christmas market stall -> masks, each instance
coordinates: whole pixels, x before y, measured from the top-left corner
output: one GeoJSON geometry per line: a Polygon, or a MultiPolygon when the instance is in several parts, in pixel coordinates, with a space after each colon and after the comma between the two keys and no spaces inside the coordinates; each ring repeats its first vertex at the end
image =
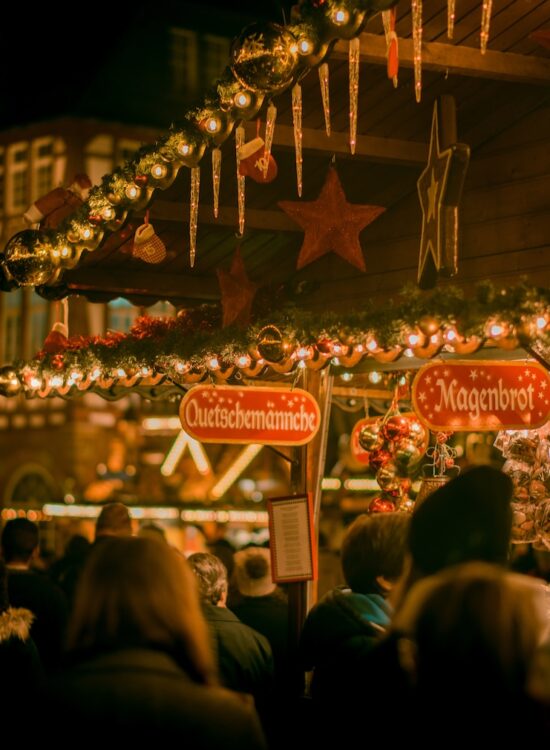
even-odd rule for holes
{"type": "Polygon", "coordinates": [[[108,331],[98,336],[56,325],[33,360],[4,365],[0,371],[0,393],[7,397],[76,399],[91,392],[111,401],[135,392],[145,399],[167,399],[180,412],[184,432],[199,443],[245,444],[252,460],[252,446],[272,445],[290,466],[289,495],[312,497],[312,530],[318,529],[331,403],[355,415],[348,449],[378,490],[367,502],[371,511],[410,510],[416,492],[410,487],[426,461],[432,486],[448,480],[460,462],[450,434],[460,432],[499,432],[498,445],[516,484],[516,541],[548,540],[547,424],[549,416],[550,283],[548,189],[550,185],[550,6],[521,0],[494,5],[486,1],[305,0],[294,8],[289,23],[252,23],[233,43],[228,65],[210,91],[157,141],[143,146],[128,162],[79,195],[60,188],[34,205],[29,217],[33,225],[10,239],[1,258],[3,291],[30,286],[49,301],[79,295],[96,304],[122,298],[141,308],[166,300],[178,310],[172,318],[139,317],[128,332],[108,331]]]}

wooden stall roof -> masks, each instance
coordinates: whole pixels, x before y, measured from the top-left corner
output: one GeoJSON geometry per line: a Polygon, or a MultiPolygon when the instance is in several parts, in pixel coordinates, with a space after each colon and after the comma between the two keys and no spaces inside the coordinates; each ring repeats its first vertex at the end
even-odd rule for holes
{"type": "MultiPolygon", "coordinates": [[[[317,71],[312,70],[303,81],[304,201],[317,198],[333,156],[348,202],[384,206],[388,210],[360,234],[367,272],[362,273],[332,253],[296,272],[296,262],[304,232],[277,206],[279,200],[297,200],[290,91],[274,99],[278,112],[273,151],[280,171],[276,180],[267,186],[246,180],[246,226],[243,238],[237,238],[237,202],[233,137],[222,146],[223,156],[219,219],[213,219],[210,156],[203,157],[196,266],[189,268],[189,169],[182,169],[173,185],[165,191],[156,191],[151,208],[151,221],[170,252],[160,265],[149,265],[131,257],[133,232],[112,235],[100,249],[84,255],[78,266],[64,275],[60,292],[82,294],[94,302],[124,296],[136,304],[148,305],[160,299],[182,306],[220,299],[216,269],[227,269],[239,242],[249,277],[261,284],[285,285],[290,294],[301,294],[300,306],[311,308],[360,306],[364,299],[398,293],[405,283],[416,281],[421,218],[415,184],[426,162],[433,102],[441,94],[453,94],[457,103],[459,141],[471,145],[472,157],[461,208],[462,232],[459,272],[454,282],[467,287],[476,279],[490,277],[506,283],[515,282],[523,272],[536,284],[550,284],[550,214],[548,207],[550,175],[550,51],[533,38],[533,33],[550,28],[550,3],[540,0],[502,0],[494,5],[487,55],[479,52],[481,0],[457,1],[454,40],[447,40],[447,3],[443,0],[424,0],[422,102],[417,104],[414,97],[410,3],[404,0],[397,7],[400,50],[399,86],[395,91],[385,72],[386,50],[380,15],[369,21],[362,36],[357,153],[351,157],[348,145],[348,42],[338,42],[329,59],[332,120],[332,137],[326,137],[317,71]]],[[[253,138],[257,129],[255,123],[247,123],[247,136],[253,138]]],[[[141,215],[130,219],[134,230],[141,222],[141,215]]]]}

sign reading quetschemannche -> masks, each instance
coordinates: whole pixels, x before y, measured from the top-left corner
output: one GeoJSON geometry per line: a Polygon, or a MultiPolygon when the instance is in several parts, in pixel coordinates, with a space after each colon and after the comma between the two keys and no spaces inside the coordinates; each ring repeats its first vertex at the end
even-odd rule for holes
{"type": "Polygon", "coordinates": [[[212,443],[259,443],[277,445],[301,445],[310,441],[318,431],[320,424],[320,412],[317,402],[308,392],[301,389],[213,386],[195,386],[183,398],[180,407],[180,417],[183,428],[190,435],[201,442],[212,443]]]}
{"type": "Polygon", "coordinates": [[[530,361],[498,362],[484,361],[432,362],[419,370],[413,383],[412,394],[414,408],[419,419],[433,431],[448,430],[456,431],[518,429],[531,429],[543,426],[550,418],[550,374],[536,362],[530,361]]]}

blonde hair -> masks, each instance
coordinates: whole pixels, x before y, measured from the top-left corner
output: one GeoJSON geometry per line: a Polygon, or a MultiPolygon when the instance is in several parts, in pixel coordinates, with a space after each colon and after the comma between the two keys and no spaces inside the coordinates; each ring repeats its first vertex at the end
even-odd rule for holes
{"type": "Polygon", "coordinates": [[[120,537],[103,540],[93,552],[84,569],[77,589],[75,603],[68,631],[68,645],[70,650],[95,652],[126,647],[155,647],[168,651],[185,670],[198,682],[211,685],[219,683],[206,625],[200,609],[195,579],[184,557],[166,544],[149,538],[120,537]]]}

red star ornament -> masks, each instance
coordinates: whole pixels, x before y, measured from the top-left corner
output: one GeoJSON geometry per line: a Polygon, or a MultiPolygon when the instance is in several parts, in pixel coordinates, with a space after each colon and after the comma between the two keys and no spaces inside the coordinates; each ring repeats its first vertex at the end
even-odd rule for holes
{"type": "Polygon", "coordinates": [[[352,204],[348,203],[336,171],[332,166],[328,172],[324,185],[317,200],[309,202],[299,201],[280,201],[277,205],[305,230],[304,240],[297,261],[297,269],[300,269],[331,251],[335,252],[345,260],[361,270],[366,271],[365,263],[359,238],[360,232],[387,209],[380,206],[352,204]]]}
{"type": "Polygon", "coordinates": [[[229,273],[218,268],[217,273],[221,291],[221,301],[223,312],[223,328],[233,324],[245,326],[250,322],[251,309],[254,298],[259,286],[248,279],[239,246],[235,253],[229,273]]]}

